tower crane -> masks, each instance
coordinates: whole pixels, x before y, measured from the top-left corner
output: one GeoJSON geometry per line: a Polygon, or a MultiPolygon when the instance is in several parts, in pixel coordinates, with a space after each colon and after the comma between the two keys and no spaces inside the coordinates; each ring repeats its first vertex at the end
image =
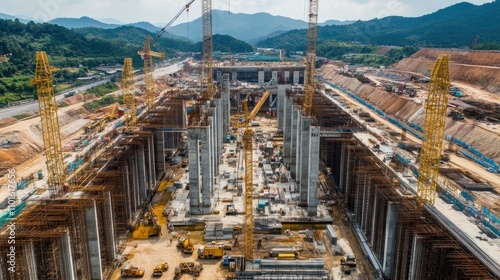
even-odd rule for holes
{"type": "Polygon", "coordinates": [[[122,88],[123,101],[127,109],[125,113],[125,124],[127,129],[131,130],[136,128],[137,118],[137,112],[135,100],[135,92],[133,72],[132,63],[132,58],[125,58],[124,62],[124,66],[122,76],[121,88],[122,88]]]}
{"type": "Polygon", "coordinates": [[[39,109],[41,120],[42,134],[48,174],[48,187],[51,196],[55,196],[61,193],[65,180],[64,160],[63,156],[57,105],[54,93],[52,73],[58,69],[50,67],[47,55],[43,50],[36,53],[36,63],[35,76],[31,84],[36,85],[37,91],[39,109]]]}
{"type": "MultiPolygon", "coordinates": [[[[248,106],[246,100],[243,104],[245,113],[245,122],[246,129],[243,136],[244,150],[245,174],[245,213],[244,222],[245,244],[245,259],[248,261],[253,261],[253,230],[254,226],[253,207],[253,135],[253,131],[250,127],[251,119],[252,119],[248,111],[248,106]]],[[[262,105],[260,101],[264,102],[264,98],[261,98],[254,111],[262,105]]],[[[269,93],[270,92],[266,92],[268,97],[269,93]]]]}
{"type": "Polygon", "coordinates": [[[318,10],[318,0],[309,0],[309,16],[308,31],[307,44],[305,78],[305,97],[303,107],[305,115],[310,116],[312,115],[313,98],[315,90],[315,73],[316,51],[317,32],[318,10]]]}
{"type": "Polygon", "coordinates": [[[202,0],[202,37],[203,35],[202,43],[203,47],[202,52],[203,57],[202,60],[202,88],[204,84],[206,87],[205,91],[202,94],[202,99],[210,100],[215,92],[215,88],[213,84],[213,52],[212,29],[212,0],[202,0]]]}
{"type": "Polygon", "coordinates": [[[189,6],[196,0],[191,0],[187,4],[183,6],[181,10],[175,15],[173,19],[158,32],[153,40],[148,36],[146,37],[144,45],[143,50],[138,51],[138,53],[144,61],[144,68],[143,70],[144,74],[145,88],[146,86],[145,92],[146,108],[149,110],[154,107],[155,99],[156,86],[155,81],[153,75],[154,70],[154,66],[152,58],[157,57],[163,59],[165,58],[165,54],[162,52],[156,52],[151,50],[157,41],[165,32],[185,10],[189,11],[189,6]]]}
{"type": "Polygon", "coordinates": [[[438,182],[439,170],[444,132],[450,84],[449,67],[449,56],[442,56],[437,58],[435,65],[434,65],[429,86],[428,97],[425,105],[426,111],[424,125],[424,139],[421,150],[418,177],[417,199],[420,209],[427,204],[434,204],[438,182]]]}

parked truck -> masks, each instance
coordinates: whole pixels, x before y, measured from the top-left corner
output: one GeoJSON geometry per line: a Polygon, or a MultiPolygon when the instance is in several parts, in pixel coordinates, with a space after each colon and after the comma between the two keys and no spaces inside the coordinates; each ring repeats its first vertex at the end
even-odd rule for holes
{"type": "Polygon", "coordinates": [[[198,257],[203,259],[208,258],[208,259],[217,258],[222,258],[224,254],[224,251],[223,246],[220,245],[208,244],[204,246],[200,246],[198,250],[198,257]]]}
{"type": "Polygon", "coordinates": [[[144,270],[134,266],[128,265],[124,265],[121,272],[121,275],[123,278],[128,277],[142,278],[144,275],[144,270]]]}

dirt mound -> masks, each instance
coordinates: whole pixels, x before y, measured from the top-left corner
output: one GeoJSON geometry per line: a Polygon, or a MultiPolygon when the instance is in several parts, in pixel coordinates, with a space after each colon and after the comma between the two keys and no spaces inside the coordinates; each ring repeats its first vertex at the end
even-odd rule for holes
{"type": "Polygon", "coordinates": [[[0,118],[0,127],[3,127],[16,123],[18,120],[12,117],[6,117],[4,118],[0,118]]]}
{"type": "MultiPolygon", "coordinates": [[[[7,133],[0,134],[0,144],[9,141],[13,143],[19,143],[6,148],[0,148],[0,170],[10,168],[19,164],[34,156],[34,155],[43,151],[43,144],[41,128],[41,124],[38,120],[37,122],[27,126],[19,130],[14,130],[7,133]]],[[[71,109],[63,112],[59,112],[59,121],[61,128],[61,137],[63,140],[83,127],[88,121],[84,119],[88,114],[88,111],[84,108],[79,108],[71,109]]]]}
{"type": "Polygon", "coordinates": [[[446,54],[450,56],[450,75],[453,80],[460,81],[478,86],[492,93],[500,93],[500,75],[498,75],[500,68],[500,52],[496,51],[466,51],[456,50],[422,49],[410,57],[402,60],[391,67],[393,69],[417,73],[424,75],[429,76],[434,63],[437,57],[446,54]]]}
{"type": "Polygon", "coordinates": [[[84,97],[83,94],[77,94],[71,97],[65,98],[61,101],[69,105],[71,105],[79,103],[84,101],[84,97]]]}
{"type": "MultiPolygon", "coordinates": [[[[390,116],[394,116],[401,121],[413,123],[423,127],[425,116],[425,108],[420,104],[410,99],[393,94],[369,85],[363,84],[356,79],[348,77],[338,74],[329,67],[323,67],[322,70],[324,78],[340,86],[357,95],[380,109],[390,116]]],[[[458,121],[448,118],[446,123],[445,134],[463,141],[480,151],[497,162],[500,162],[500,135],[477,126],[458,121]]]]}

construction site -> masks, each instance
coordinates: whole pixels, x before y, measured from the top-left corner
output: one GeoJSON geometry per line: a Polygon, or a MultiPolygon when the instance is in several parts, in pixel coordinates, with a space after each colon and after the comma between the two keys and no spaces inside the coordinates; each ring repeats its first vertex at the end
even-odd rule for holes
{"type": "Polygon", "coordinates": [[[499,52],[424,49],[388,68],[348,67],[332,62],[316,68],[316,43],[318,23],[318,0],[309,0],[309,26],[304,59],[299,62],[284,61],[269,63],[214,61],[212,35],[212,0],[202,0],[203,48],[201,61],[190,58],[156,69],[152,59],[165,59],[164,53],[153,51],[156,40],[195,0],[190,1],[155,38],[145,38],[144,48],[137,51],[144,63],[143,75],[134,74],[131,58],[124,58],[120,90],[111,94],[123,96],[123,105],[114,104],[91,113],[83,107],[83,94],[66,97],[67,107],[58,108],[54,93],[52,69],[46,52],[37,52],[33,84],[37,87],[39,116],[20,121],[0,118],[0,227],[0,279],[120,279],[125,278],[200,279],[500,279],[500,97],[499,52]]]}

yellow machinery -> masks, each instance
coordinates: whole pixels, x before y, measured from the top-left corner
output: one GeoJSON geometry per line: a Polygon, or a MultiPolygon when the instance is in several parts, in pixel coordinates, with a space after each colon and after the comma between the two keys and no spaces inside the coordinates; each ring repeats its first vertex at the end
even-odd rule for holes
{"type": "Polygon", "coordinates": [[[206,85],[206,88],[202,95],[203,99],[210,100],[215,92],[215,88],[213,84],[213,58],[212,25],[212,9],[211,0],[202,0],[202,33],[203,39],[202,43],[203,47],[202,52],[203,52],[202,65],[202,87],[206,85]]]}
{"type": "Polygon", "coordinates": [[[303,105],[304,112],[307,116],[311,116],[312,112],[313,98],[315,90],[315,73],[316,51],[317,28],[318,12],[318,0],[309,0],[309,22],[308,26],[307,49],[306,57],[305,84],[305,97],[303,105]]]}
{"type": "Polygon", "coordinates": [[[155,45],[155,43],[185,10],[189,11],[189,6],[196,0],[190,0],[190,2],[183,7],[174,17],[171,21],[160,30],[152,41],[148,35],[145,41],[143,50],[139,51],[138,53],[144,61],[144,78],[146,90],[145,89],[146,108],[149,110],[153,108],[155,104],[155,100],[156,86],[155,81],[153,75],[154,70],[154,66],[152,58],[157,57],[163,59],[165,58],[165,54],[162,52],[155,52],[150,49],[155,45]]]}
{"type": "Polygon", "coordinates": [[[65,180],[65,172],[60,131],[60,127],[55,96],[54,94],[52,73],[58,69],[50,67],[47,55],[42,51],[36,52],[36,65],[35,76],[31,83],[36,86],[37,90],[39,110],[41,119],[42,135],[46,157],[46,162],[48,174],[48,186],[51,196],[55,196],[61,193],[65,180]]]}
{"type": "Polygon", "coordinates": [[[153,75],[154,70],[154,66],[152,58],[156,57],[164,59],[166,55],[162,52],[155,52],[151,50],[150,38],[151,37],[147,36],[145,41],[143,50],[138,52],[141,56],[144,61],[144,69],[143,67],[145,86],[145,95],[146,107],[148,110],[154,108],[155,98],[156,86],[155,81],[153,75]]]}
{"type": "Polygon", "coordinates": [[[267,91],[266,91],[253,109],[252,112],[248,113],[248,106],[247,101],[246,99],[242,101],[245,114],[244,118],[245,118],[243,122],[235,123],[232,128],[239,128],[244,127],[248,124],[246,123],[251,123],[251,120],[255,117],[262,106],[267,99],[271,94],[271,92],[267,91]]]}
{"type": "Polygon", "coordinates": [[[433,69],[429,86],[428,97],[425,105],[426,111],[424,125],[424,139],[421,150],[418,178],[418,183],[417,198],[420,209],[426,204],[434,204],[438,182],[439,171],[447,108],[450,85],[449,68],[449,56],[442,56],[437,58],[436,62],[433,69]]]}
{"type": "Polygon", "coordinates": [[[133,72],[132,63],[132,58],[125,58],[121,84],[123,97],[123,101],[127,109],[125,113],[125,124],[128,129],[135,129],[137,124],[137,112],[135,100],[135,92],[133,72]]]}

